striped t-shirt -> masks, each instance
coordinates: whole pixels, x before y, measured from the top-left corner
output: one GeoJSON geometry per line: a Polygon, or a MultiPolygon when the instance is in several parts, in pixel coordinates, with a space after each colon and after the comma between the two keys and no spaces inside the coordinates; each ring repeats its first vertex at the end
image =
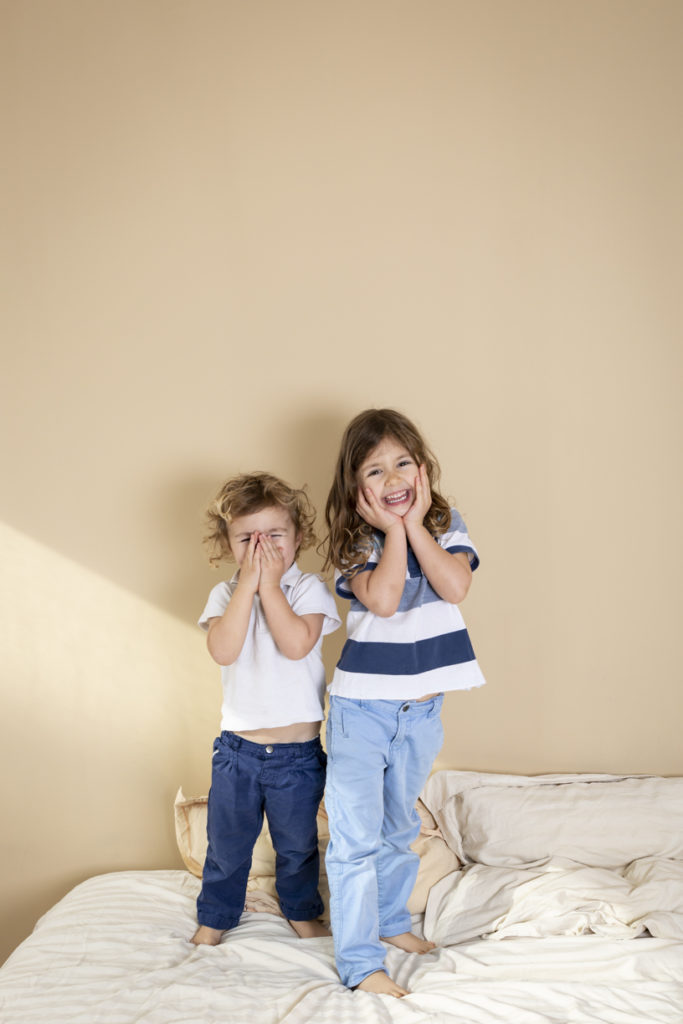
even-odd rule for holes
{"type": "MultiPolygon", "coordinates": [[[[398,610],[391,617],[381,617],[373,613],[354,596],[350,582],[338,570],[335,574],[335,586],[338,596],[351,600],[347,620],[347,639],[336,667],[330,689],[332,695],[360,699],[416,699],[430,693],[473,688],[484,684],[485,680],[476,659],[459,607],[439,597],[423,573],[416,557],[409,546],[405,585],[398,610]]],[[[477,568],[480,559],[469,537],[464,521],[456,510],[452,508],[450,526],[446,532],[434,541],[450,553],[467,552],[472,570],[477,568]]],[[[384,546],[384,534],[375,531],[373,549],[364,571],[373,571],[377,566],[384,546]]]]}

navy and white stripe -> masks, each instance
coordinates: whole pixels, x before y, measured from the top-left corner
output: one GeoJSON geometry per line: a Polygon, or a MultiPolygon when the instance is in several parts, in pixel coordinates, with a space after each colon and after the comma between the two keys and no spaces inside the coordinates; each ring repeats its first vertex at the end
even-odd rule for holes
{"type": "MultiPolygon", "coordinates": [[[[428,693],[476,687],[485,682],[477,662],[459,607],[440,598],[422,572],[418,560],[409,548],[405,584],[398,610],[389,619],[376,616],[353,595],[349,581],[336,572],[336,593],[351,602],[346,625],[348,639],[342,651],[330,689],[331,694],[359,699],[415,699],[428,693]]],[[[467,552],[473,571],[480,561],[461,517],[453,508],[449,530],[434,541],[451,553],[467,552]]],[[[384,535],[378,532],[374,534],[373,550],[364,571],[374,571],[383,551],[384,535]]]]}

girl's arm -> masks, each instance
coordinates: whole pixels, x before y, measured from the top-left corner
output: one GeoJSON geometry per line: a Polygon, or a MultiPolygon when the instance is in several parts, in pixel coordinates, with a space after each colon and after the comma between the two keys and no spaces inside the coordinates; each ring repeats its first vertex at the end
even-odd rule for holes
{"type": "Polygon", "coordinates": [[[407,538],[424,574],[434,590],[442,599],[454,604],[461,602],[467,594],[470,586],[472,573],[468,556],[465,552],[450,553],[443,549],[422,523],[431,503],[431,495],[425,467],[421,466],[415,482],[415,501],[404,517],[404,522],[407,538]]]}
{"type": "Polygon", "coordinates": [[[443,549],[423,525],[416,525],[409,530],[406,523],[408,539],[423,572],[435,592],[444,600],[453,604],[459,604],[467,594],[471,583],[472,573],[468,556],[465,552],[450,553],[443,549]]]}
{"type": "Polygon", "coordinates": [[[372,612],[381,617],[391,617],[398,609],[405,585],[405,577],[407,565],[407,545],[406,532],[402,518],[381,507],[370,490],[359,489],[357,509],[362,518],[372,526],[385,533],[385,543],[379,562],[374,570],[359,573],[350,580],[351,589],[355,597],[372,612]]]}
{"type": "Polygon", "coordinates": [[[261,554],[261,577],[259,587],[261,603],[271,634],[279,650],[284,656],[293,660],[298,660],[310,653],[320,637],[324,621],[324,614],[318,613],[299,615],[294,612],[281,588],[280,583],[285,567],[281,554],[270,538],[262,535],[259,542],[261,554]]]}
{"type": "Polygon", "coordinates": [[[240,567],[239,581],[223,615],[212,619],[208,626],[207,645],[210,654],[219,665],[225,666],[233,664],[241,653],[248,630],[254,596],[258,590],[260,575],[260,557],[256,549],[257,539],[255,533],[250,539],[245,557],[240,567]]]}

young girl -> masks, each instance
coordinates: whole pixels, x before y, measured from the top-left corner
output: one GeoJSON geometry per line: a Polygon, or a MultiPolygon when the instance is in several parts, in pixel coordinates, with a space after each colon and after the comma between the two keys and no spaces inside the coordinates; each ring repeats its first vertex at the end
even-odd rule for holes
{"type": "Polygon", "coordinates": [[[328,529],[326,566],[335,566],[336,592],[351,602],[347,620],[348,637],[332,679],[327,734],[328,767],[326,801],[331,834],[326,860],[335,951],[341,979],[348,987],[399,996],[407,994],[384,970],[385,941],[409,952],[425,953],[434,945],[412,934],[407,902],[415,882],[419,858],[409,848],[420,830],[415,804],[443,740],[440,712],[444,691],[475,687],[484,683],[458,605],[467,594],[478,557],[459,514],[438,494],[438,464],[413,424],[403,415],[387,408],[359,413],[346,430],[325,512],[328,529]]]}

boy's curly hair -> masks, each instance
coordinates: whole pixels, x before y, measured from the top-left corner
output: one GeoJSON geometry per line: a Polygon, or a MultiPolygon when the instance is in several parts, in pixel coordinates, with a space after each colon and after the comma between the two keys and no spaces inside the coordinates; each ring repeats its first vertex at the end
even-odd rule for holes
{"type": "Polygon", "coordinates": [[[229,541],[228,527],[235,518],[276,506],[286,509],[300,538],[296,553],[313,545],[316,541],[314,526],[316,513],[304,489],[295,489],[280,479],[266,472],[256,472],[249,474],[242,474],[228,480],[222,487],[207,509],[206,522],[209,531],[204,539],[209,551],[209,561],[214,567],[224,560],[234,560],[229,541]]]}
{"type": "Polygon", "coordinates": [[[438,491],[440,471],[437,460],[413,423],[404,414],[392,409],[369,409],[359,414],[349,423],[343,436],[333,482],[327,501],[325,512],[328,534],[321,546],[326,555],[324,569],[331,567],[339,569],[346,578],[351,578],[366,566],[373,544],[373,528],[361,518],[356,508],[358,496],[358,473],[363,462],[382,440],[389,437],[404,446],[418,464],[425,465],[430,486],[432,502],[423,523],[433,536],[438,537],[446,531],[450,522],[450,506],[438,491]]]}

